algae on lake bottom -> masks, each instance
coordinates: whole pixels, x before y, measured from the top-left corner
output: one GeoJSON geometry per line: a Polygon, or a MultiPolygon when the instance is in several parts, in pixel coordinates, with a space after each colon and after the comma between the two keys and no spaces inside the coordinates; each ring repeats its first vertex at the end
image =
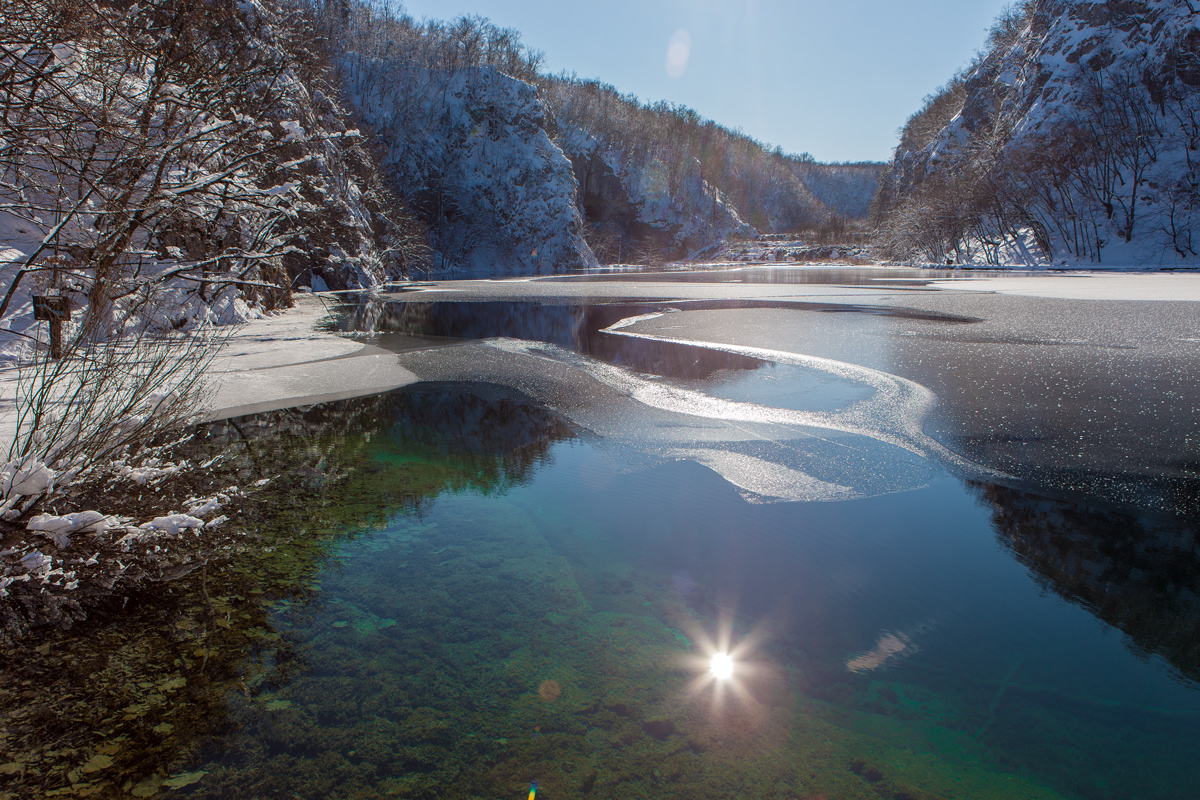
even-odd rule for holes
{"type": "MultiPolygon", "coordinates": [[[[0,739],[11,760],[1,765],[8,796],[380,798],[523,798],[535,779],[542,798],[624,797],[929,800],[1086,797],[1078,770],[1055,774],[1046,762],[1068,751],[1022,753],[1013,720],[1032,720],[1055,736],[1075,736],[1092,746],[1119,747],[1120,723],[1064,694],[1058,710],[1017,660],[983,671],[888,648],[858,672],[851,645],[873,624],[830,604],[807,640],[730,607],[713,574],[745,575],[742,608],[784,597],[776,580],[815,580],[803,559],[819,560],[820,550],[782,550],[805,538],[790,528],[771,541],[752,529],[773,519],[795,524],[787,507],[771,516],[695,464],[627,476],[558,418],[498,388],[424,385],[383,397],[217,425],[197,448],[228,452],[221,478],[259,486],[234,522],[249,532],[245,546],[215,555],[205,569],[136,596],[107,624],[4,658],[0,739]],[[706,643],[723,629],[730,638],[761,642],[728,686],[706,680],[706,643]]],[[[806,504],[802,521],[823,533],[849,537],[859,504],[806,504]]],[[[890,634],[899,642],[921,636],[931,624],[890,634]]],[[[1151,737],[1126,753],[1149,752],[1162,741],[1151,737]]],[[[868,506],[886,519],[892,500],[868,506]]],[[[837,578],[855,587],[853,571],[837,578]]]]}

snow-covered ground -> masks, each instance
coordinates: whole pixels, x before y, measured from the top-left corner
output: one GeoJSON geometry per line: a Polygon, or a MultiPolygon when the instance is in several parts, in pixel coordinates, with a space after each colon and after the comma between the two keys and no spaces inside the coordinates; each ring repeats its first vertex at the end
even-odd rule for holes
{"type": "Polygon", "coordinates": [[[1046,275],[1027,276],[970,278],[966,280],[950,280],[934,281],[930,285],[945,289],[986,292],[1057,299],[1123,301],[1167,301],[1200,302],[1200,273],[1159,273],[1141,274],[1126,272],[1081,272],[1046,275]]]}
{"type": "MultiPolygon", "coordinates": [[[[275,312],[245,324],[230,339],[210,367],[209,392],[204,413],[210,420],[366,395],[394,389],[415,381],[415,375],[399,366],[395,355],[316,328],[328,312],[320,297],[300,295],[293,310],[275,312]]],[[[4,369],[0,371],[0,442],[11,442],[16,433],[16,370],[4,369]]]]}
{"type": "Polygon", "coordinates": [[[213,388],[206,410],[211,420],[379,393],[414,382],[417,376],[399,365],[393,353],[316,329],[328,312],[318,296],[299,296],[295,308],[247,324],[232,337],[213,364],[210,384],[213,388]]]}

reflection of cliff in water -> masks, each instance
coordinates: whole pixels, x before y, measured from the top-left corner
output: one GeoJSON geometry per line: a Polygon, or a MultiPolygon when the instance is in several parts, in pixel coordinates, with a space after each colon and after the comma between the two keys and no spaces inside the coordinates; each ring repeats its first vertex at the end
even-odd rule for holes
{"type": "Polygon", "coordinates": [[[723,370],[756,370],[771,362],[752,357],[681,343],[611,335],[604,330],[620,321],[644,315],[669,313],[678,308],[697,310],[773,308],[826,313],[882,315],[960,323],[973,321],[967,318],[896,308],[817,303],[747,300],[582,304],[547,304],[531,301],[449,302],[384,301],[367,297],[341,308],[337,328],[344,332],[396,333],[414,337],[439,337],[461,340],[476,340],[501,337],[548,343],[633,371],[686,381],[706,379],[723,370]]]}
{"type": "Polygon", "coordinates": [[[976,484],[976,492],[990,507],[998,540],[1031,572],[1040,585],[1088,609],[1093,615],[1125,633],[1132,648],[1141,656],[1160,655],[1183,677],[1200,682],[1200,525],[1195,520],[1143,514],[1039,496],[1004,486],[976,484]]]}
{"type": "MultiPolygon", "coordinates": [[[[41,797],[53,791],[98,797],[150,796],[194,757],[196,746],[217,731],[242,724],[229,716],[229,697],[243,694],[253,706],[270,705],[273,691],[307,666],[286,637],[275,630],[275,619],[283,607],[301,613],[320,595],[319,576],[341,544],[446,491],[498,492],[530,479],[554,443],[574,435],[564,422],[510,390],[423,383],[388,395],[229,420],[204,427],[184,455],[196,464],[219,458],[207,471],[188,476],[214,492],[238,485],[221,511],[233,518],[207,539],[163,540],[161,551],[188,550],[199,567],[174,577],[108,587],[110,615],[83,633],[42,630],[35,641],[0,652],[0,730],[4,731],[5,788],[14,796],[41,797]]],[[[82,590],[99,592],[104,587],[80,585],[82,590]]]]}
{"type": "Polygon", "coordinates": [[[500,302],[376,303],[368,302],[353,309],[343,324],[344,330],[381,332],[471,340],[504,337],[553,344],[611,364],[627,367],[638,372],[685,380],[706,378],[721,370],[753,370],[768,363],[758,359],[691,346],[632,339],[606,334],[602,330],[623,319],[663,310],[660,305],[546,305],[534,302],[500,302]]]}

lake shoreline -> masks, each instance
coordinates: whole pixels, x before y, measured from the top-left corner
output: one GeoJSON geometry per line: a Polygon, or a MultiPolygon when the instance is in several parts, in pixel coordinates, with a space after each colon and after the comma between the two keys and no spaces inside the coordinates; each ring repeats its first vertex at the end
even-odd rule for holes
{"type": "MultiPolygon", "coordinates": [[[[3,597],[5,642],[23,639],[42,625],[69,626],[82,621],[122,591],[201,568],[211,553],[231,546],[244,532],[238,531],[237,506],[246,499],[247,487],[217,486],[210,470],[195,464],[166,464],[170,468],[136,481],[105,478],[76,488],[43,512],[60,515],[95,510],[121,521],[115,530],[92,539],[85,533],[72,534],[75,541],[64,549],[24,528],[24,522],[0,522],[0,577],[7,591],[25,595],[17,611],[11,597],[3,597]],[[141,530],[146,521],[181,516],[207,503],[210,507],[193,528],[141,530]],[[204,528],[219,515],[232,518],[204,528]]],[[[384,393],[423,381],[419,375],[401,365],[395,353],[327,329],[330,312],[354,292],[298,296],[295,308],[247,324],[230,339],[210,369],[212,387],[205,418],[214,421],[384,393]]],[[[1200,275],[1088,271],[1004,277],[993,274],[965,279],[918,279],[918,285],[889,284],[889,305],[915,289],[925,293],[983,292],[1077,302],[1200,302],[1200,275]]],[[[652,273],[623,288],[623,295],[679,303],[719,295],[791,303],[810,300],[836,305],[870,303],[880,290],[873,286],[768,284],[697,284],[678,282],[679,273],[652,273]]],[[[415,291],[378,295],[379,299],[411,302],[494,301],[522,297],[544,302],[588,302],[596,293],[595,275],[535,279],[432,282],[415,291]]],[[[738,265],[729,270],[724,264],[708,266],[733,274],[756,269],[807,270],[793,265],[738,265]]],[[[0,431],[14,426],[11,404],[0,417],[0,431]]]]}

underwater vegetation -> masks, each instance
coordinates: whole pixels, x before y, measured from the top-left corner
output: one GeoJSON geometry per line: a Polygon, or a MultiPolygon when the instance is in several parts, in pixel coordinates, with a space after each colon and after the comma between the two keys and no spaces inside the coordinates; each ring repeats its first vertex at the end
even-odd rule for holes
{"type": "Polygon", "coordinates": [[[199,752],[186,768],[206,775],[186,792],[193,797],[523,797],[536,779],[539,797],[700,798],[718,796],[889,798],[1004,797],[1015,784],[1029,797],[1057,796],[1009,775],[997,775],[974,760],[969,736],[961,735],[962,765],[927,756],[914,760],[921,738],[875,714],[843,710],[807,695],[800,671],[765,667],[744,679],[735,693],[724,694],[712,684],[699,685],[690,655],[698,648],[670,621],[696,616],[674,589],[639,569],[612,563],[587,572],[553,544],[555,537],[521,503],[470,493],[440,499],[422,518],[401,517],[390,526],[346,543],[321,580],[324,600],[298,609],[283,603],[276,615],[304,669],[256,698],[231,697],[231,713],[239,728],[199,752]]]}
{"type": "Polygon", "coordinates": [[[115,797],[144,796],[184,786],[189,780],[165,773],[199,739],[229,727],[228,696],[253,697],[269,679],[283,680],[295,667],[291,644],[274,629],[271,612],[282,600],[303,607],[319,590],[317,576],[340,541],[384,524],[395,513],[419,514],[423,501],[445,491],[496,491],[526,479],[553,441],[574,435],[560,420],[503,391],[464,393],[452,387],[423,386],[408,392],[217,423],[203,429],[186,454],[199,462],[219,458],[207,475],[214,487],[248,487],[232,514],[236,545],[223,536],[209,551],[191,555],[192,569],[176,577],[118,586],[87,621],[67,631],[50,629],[0,652],[0,797],[80,796],[115,797]]]}
{"type": "MultiPolygon", "coordinates": [[[[951,527],[930,548],[980,533],[959,527],[969,510],[1028,566],[1052,575],[1046,553],[1117,549],[1087,512],[1008,488],[981,486],[970,496],[952,479],[954,507],[933,513],[946,487],[846,503],[750,505],[717,475],[694,463],[627,471],[589,435],[509,389],[475,384],[420,384],[391,394],[213,424],[188,446],[197,462],[214,458],[212,485],[248,488],[230,515],[239,535],[204,554],[203,566],[173,580],[144,583],[85,624],[0,654],[0,797],[356,798],[526,798],[571,798],[692,799],[741,796],[791,800],[942,800],[1177,798],[1199,777],[1185,756],[1198,733],[1195,713],[1100,700],[1053,685],[1023,652],[992,658],[970,639],[959,641],[922,616],[902,627],[861,599],[877,590],[886,610],[912,601],[866,579],[874,565],[837,547],[843,538],[891,563],[917,541],[890,542],[885,522],[906,511],[917,530],[932,530],[943,513],[951,527]],[[735,641],[728,679],[714,679],[710,659],[735,641]]],[[[1154,542],[1175,541],[1173,553],[1186,550],[1185,535],[1151,527],[1129,539],[1145,543],[1137,571],[1103,585],[1131,596],[1131,609],[1183,597],[1196,572],[1183,563],[1166,589],[1153,567],[1154,542]]],[[[1045,585],[1101,608],[1099,596],[1059,579],[1045,585]]],[[[917,564],[900,569],[900,579],[920,585],[937,570],[917,564]]],[[[1191,652],[1181,645],[1167,653],[1184,675],[1191,652]]],[[[1153,629],[1192,619],[1160,615],[1153,629]]]]}

